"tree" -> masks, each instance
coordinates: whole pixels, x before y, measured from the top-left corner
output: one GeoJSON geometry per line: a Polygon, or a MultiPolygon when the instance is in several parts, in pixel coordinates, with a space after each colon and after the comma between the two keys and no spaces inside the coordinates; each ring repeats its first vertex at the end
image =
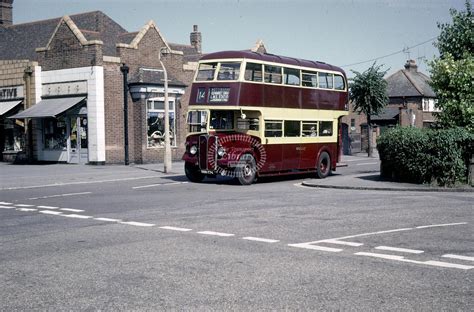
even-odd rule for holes
{"type": "Polygon", "coordinates": [[[360,113],[367,115],[368,134],[368,156],[372,157],[373,152],[372,141],[372,131],[371,116],[379,114],[381,112],[388,102],[387,87],[387,83],[383,78],[388,70],[382,71],[380,69],[382,65],[378,66],[374,63],[371,67],[362,73],[356,71],[352,71],[355,75],[350,84],[349,98],[354,104],[354,111],[360,113]]]}
{"type": "Polygon", "coordinates": [[[464,127],[470,131],[474,131],[474,17],[470,0],[466,0],[466,11],[449,10],[453,20],[451,24],[442,24],[438,23],[438,28],[441,30],[435,45],[439,49],[440,57],[433,60],[430,64],[431,80],[431,85],[436,94],[438,99],[437,106],[441,111],[435,114],[438,122],[443,128],[464,127]]]}

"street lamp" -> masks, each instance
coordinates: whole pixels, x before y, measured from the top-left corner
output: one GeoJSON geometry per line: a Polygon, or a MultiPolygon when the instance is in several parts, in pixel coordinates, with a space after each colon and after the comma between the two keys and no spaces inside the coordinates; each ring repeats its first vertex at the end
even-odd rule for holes
{"type": "Polygon", "coordinates": [[[164,164],[164,173],[168,173],[171,172],[172,163],[171,160],[170,131],[169,116],[169,111],[168,88],[168,78],[167,71],[161,59],[161,55],[168,54],[170,50],[166,47],[162,47],[159,51],[159,61],[164,73],[164,93],[165,127],[165,141],[164,164]]]}

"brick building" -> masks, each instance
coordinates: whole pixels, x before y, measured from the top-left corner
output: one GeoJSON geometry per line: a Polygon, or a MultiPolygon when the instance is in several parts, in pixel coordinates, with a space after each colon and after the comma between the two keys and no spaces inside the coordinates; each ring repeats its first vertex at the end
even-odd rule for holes
{"type": "Polygon", "coordinates": [[[128,32],[102,12],[98,11],[15,25],[13,21],[12,10],[13,0],[0,0],[0,105],[0,145],[3,160],[26,158],[32,161],[58,161],[70,163],[123,163],[125,159],[124,110],[124,84],[130,89],[127,94],[128,110],[128,156],[131,163],[159,162],[163,158],[164,100],[163,69],[160,64],[160,56],[168,73],[170,106],[170,130],[173,158],[180,158],[186,133],[186,117],[189,89],[197,62],[201,54],[201,34],[195,25],[190,35],[190,45],[168,43],[152,20],[137,32],[128,32]],[[128,67],[126,84],[124,80],[124,67],[128,67]]]}
{"type": "MultiPolygon", "coordinates": [[[[420,128],[429,127],[435,122],[434,113],[438,111],[435,107],[436,95],[429,84],[430,78],[426,75],[418,71],[418,68],[414,60],[408,60],[404,66],[404,68],[385,78],[387,82],[387,90],[389,102],[383,111],[379,114],[371,118],[374,125],[374,147],[375,145],[375,138],[389,128],[397,125],[404,126],[411,126],[420,128]]],[[[347,131],[346,135],[345,150],[346,154],[363,151],[367,148],[367,120],[365,115],[360,115],[352,111],[352,104],[350,108],[351,113],[347,116],[343,117],[343,122],[347,131]]]]}

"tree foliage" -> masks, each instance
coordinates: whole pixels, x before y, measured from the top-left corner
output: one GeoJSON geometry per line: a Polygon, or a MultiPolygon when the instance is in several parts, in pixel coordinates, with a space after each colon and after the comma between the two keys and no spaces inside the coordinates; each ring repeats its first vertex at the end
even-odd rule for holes
{"type": "Polygon", "coordinates": [[[441,31],[437,41],[435,44],[438,48],[440,53],[440,57],[435,59],[430,63],[432,80],[431,85],[437,95],[438,101],[437,106],[442,112],[436,113],[436,117],[441,126],[445,128],[449,128],[458,126],[466,128],[470,131],[474,131],[474,22],[472,8],[469,0],[466,3],[466,10],[459,12],[451,8],[452,24],[437,24],[441,31]]]}
{"type": "Polygon", "coordinates": [[[388,70],[381,71],[380,69],[382,65],[375,66],[375,62],[371,67],[362,73],[356,71],[352,71],[355,75],[350,85],[350,91],[349,95],[350,99],[354,104],[354,111],[365,114],[369,117],[372,115],[376,115],[381,112],[388,102],[387,87],[387,82],[383,78],[388,70]]]}

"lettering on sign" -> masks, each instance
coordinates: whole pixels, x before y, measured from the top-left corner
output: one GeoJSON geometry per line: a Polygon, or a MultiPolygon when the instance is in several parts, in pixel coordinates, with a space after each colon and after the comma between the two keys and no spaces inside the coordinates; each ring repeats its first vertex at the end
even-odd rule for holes
{"type": "Polygon", "coordinates": [[[20,98],[23,98],[23,86],[17,86],[13,87],[10,87],[0,88],[0,100],[8,100],[20,98]]]}
{"type": "Polygon", "coordinates": [[[210,88],[209,101],[210,102],[227,102],[229,98],[229,96],[230,88],[210,88]]]}
{"type": "Polygon", "coordinates": [[[87,94],[87,81],[77,81],[75,82],[67,82],[61,83],[43,84],[43,95],[53,96],[60,95],[87,94]]]}

